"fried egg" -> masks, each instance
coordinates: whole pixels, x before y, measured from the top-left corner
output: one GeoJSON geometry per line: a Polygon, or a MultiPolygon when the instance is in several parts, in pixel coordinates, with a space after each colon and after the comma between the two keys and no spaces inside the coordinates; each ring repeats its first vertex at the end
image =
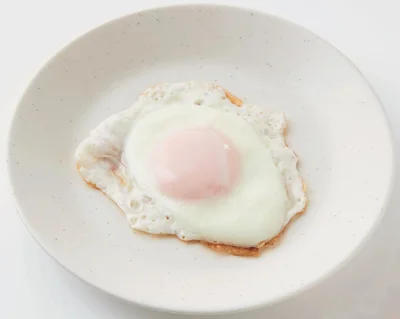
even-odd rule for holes
{"type": "Polygon", "coordinates": [[[79,171],[87,183],[99,189],[118,205],[124,213],[129,224],[134,229],[153,234],[172,234],[186,241],[201,241],[216,249],[234,247],[225,251],[241,255],[249,255],[248,250],[258,252],[260,248],[278,236],[293,217],[304,210],[306,203],[305,189],[297,167],[297,158],[294,152],[286,146],[284,135],[286,120],[283,113],[268,112],[259,106],[246,104],[215,84],[188,82],[184,83],[165,83],[147,89],[129,109],[111,116],[94,129],[87,138],[80,143],[75,153],[76,163],[79,171]]]}

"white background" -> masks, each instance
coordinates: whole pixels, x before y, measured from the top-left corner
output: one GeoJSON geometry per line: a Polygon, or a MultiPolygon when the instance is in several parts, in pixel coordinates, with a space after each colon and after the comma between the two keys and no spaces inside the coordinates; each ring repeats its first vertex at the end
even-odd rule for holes
{"type": "MultiPolygon", "coordinates": [[[[6,167],[4,163],[1,168],[0,195],[0,318],[58,319],[75,318],[95,319],[128,318],[184,318],[184,316],[170,315],[137,308],[108,296],[84,284],[64,270],[37,245],[25,228],[12,205],[7,184],[6,167]]],[[[380,98],[390,119],[397,146],[400,136],[400,23],[399,15],[400,3],[394,0],[268,0],[262,1],[240,0],[218,1],[260,9],[284,17],[307,27],[333,44],[352,60],[368,79],[380,98]]],[[[84,32],[106,21],[138,9],[183,1],[115,0],[111,1],[81,0],[50,1],[46,0],[0,0],[0,137],[0,158],[5,163],[7,134],[13,108],[30,79],[45,61],[63,46],[84,32]]],[[[327,281],[297,297],[267,309],[231,316],[236,319],[281,318],[329,319],[366,318],[393,319],[400,318],[400,201],[397,195],[400,183],[396,183],[393,200],[379,228],[353,260],[327,281]]]]}

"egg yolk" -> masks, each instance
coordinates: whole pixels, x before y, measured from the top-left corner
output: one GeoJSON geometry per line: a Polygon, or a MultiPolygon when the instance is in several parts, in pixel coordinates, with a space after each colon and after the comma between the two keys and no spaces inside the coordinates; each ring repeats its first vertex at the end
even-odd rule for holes
{"type": "Polygon", "coordinates": [[[230,141],[226,136],[212,128],[197,128],[180,131],[173,134],[157,145],[153,154],[152,163],[155,177],[161,191],[165,194],[172,197],[185,200],[194,200],[203,199],[226,194],[234,185],[238,177],[240,168],[240,157],[238,152],[230,141]]]}

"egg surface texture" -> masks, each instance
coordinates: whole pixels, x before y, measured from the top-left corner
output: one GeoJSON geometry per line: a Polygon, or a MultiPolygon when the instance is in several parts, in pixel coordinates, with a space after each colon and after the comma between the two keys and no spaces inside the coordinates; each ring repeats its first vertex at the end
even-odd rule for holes
{"type": "Polygon", "coordinates": [[[241,247],[255,247],[275,237],[296,214],[303,211],[306,203],[306,197],[301,179],[296,166],[297,158],[293,151],[286,146],[284,138],[285,116],[281,113],[272,113],[256,105],[234,104],[229,93],[217,85],[193,82],[181,83],[164,83],[146,90],[129,109],[111,116],[102,123],[78,146],[75,156],[78,169],[86,181],[102,191],[120,207],[132,228],[154,234],[173,234],[184,240],[198,240],[241,247]]]}

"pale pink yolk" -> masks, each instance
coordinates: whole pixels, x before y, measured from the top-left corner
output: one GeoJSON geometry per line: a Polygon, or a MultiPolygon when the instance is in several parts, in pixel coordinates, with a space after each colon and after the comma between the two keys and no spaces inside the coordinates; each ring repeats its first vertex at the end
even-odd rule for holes
{"type": "Polygon", "coordinates": [[[225,194],[232,188],[239,174],[240,158],[239,154],[227,137],[221,133],[211,128],[198,128],[177,132],[158,145],[153,155],[152,162],[155,176],[161,191],[168,196],[185,200],[191,200],[202,199],[225,194]]]}

